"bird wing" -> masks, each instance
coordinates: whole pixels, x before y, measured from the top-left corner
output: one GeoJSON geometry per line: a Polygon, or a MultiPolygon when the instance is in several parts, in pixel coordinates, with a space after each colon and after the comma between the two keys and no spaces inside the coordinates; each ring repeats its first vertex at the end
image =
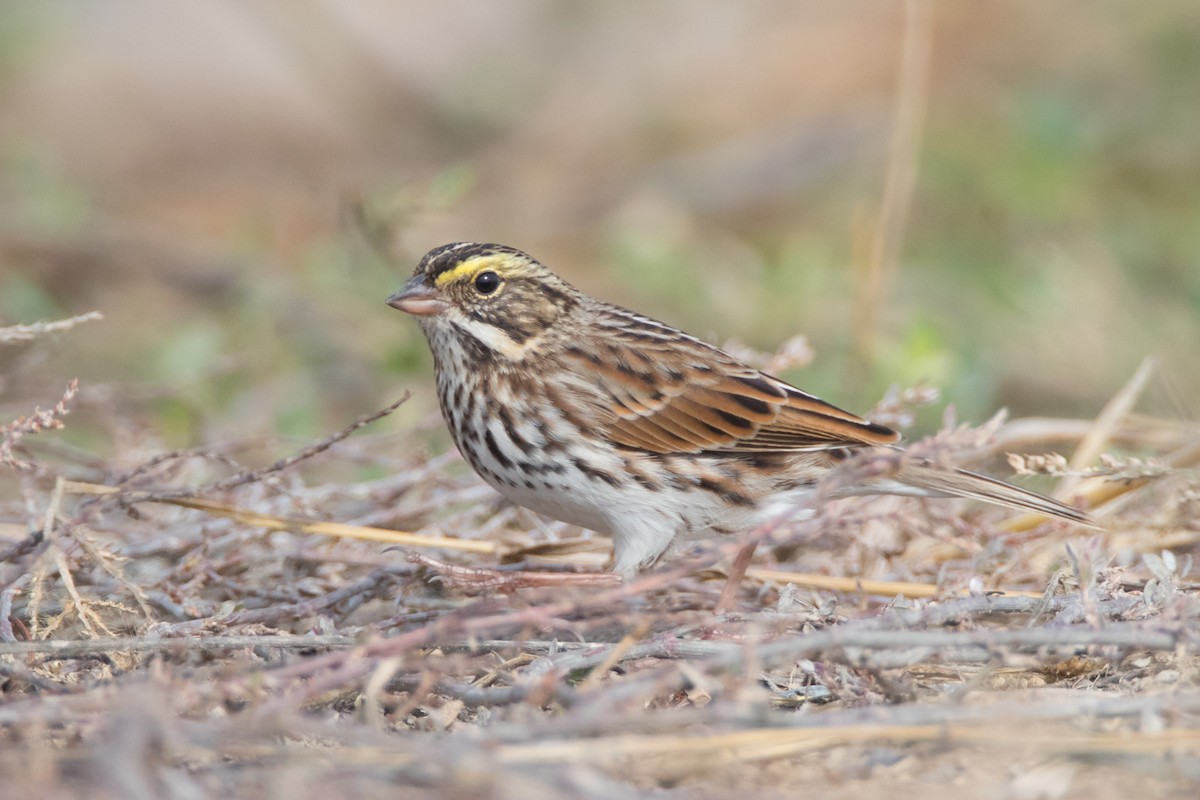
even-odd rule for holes
{"type": "Polygon", "coordinates": [[[612,408],[605,434],[616,444],[657,453],[733,452],[752,453],[819,450],[850,446],[889,444],[899,439],[898,433],[838,408],[743,363],[719,349],[658,323],[622,310],[621,324],[604,326],[604,336],[567,348],[577,371],[600,391],[602,403],[612,408]]]}

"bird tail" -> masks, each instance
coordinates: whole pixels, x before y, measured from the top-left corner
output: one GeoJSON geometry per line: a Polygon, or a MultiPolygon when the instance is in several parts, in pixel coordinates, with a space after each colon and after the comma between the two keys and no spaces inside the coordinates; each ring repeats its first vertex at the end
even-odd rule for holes
{"type": "Polygon", "coordinates": [[[1090,515],[1051,498],[1019,487],[1001,480],[962,469],[949,469],[910,463],[904,465],[894,477],[870,483],[870,491],[913,496],[947,496],[973,499],[1056,518],[1092,528],[1101,528],[1090,515]]]}

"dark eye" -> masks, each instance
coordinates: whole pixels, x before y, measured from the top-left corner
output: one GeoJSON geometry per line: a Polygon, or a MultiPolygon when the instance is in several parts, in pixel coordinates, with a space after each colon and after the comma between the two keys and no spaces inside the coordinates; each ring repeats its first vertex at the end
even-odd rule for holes
{"type": "Polygon", "coordinates": [[[490,271],[485,271],[476,276],[474,283],[474,288],[481,294],[488,295],[496,291],[500,284],[500,279],[496,272],[490,271]]]}

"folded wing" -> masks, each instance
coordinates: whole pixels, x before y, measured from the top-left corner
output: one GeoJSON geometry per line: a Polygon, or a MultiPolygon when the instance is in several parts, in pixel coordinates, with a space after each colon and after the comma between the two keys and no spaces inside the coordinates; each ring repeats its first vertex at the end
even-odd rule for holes
{"type": "Polygon", "coordinates": [[[611,407],[612,420],[605,433],[617,444],[658,453],[736,452],[747,453],[802,451],[894,443],[900,436],[895,432],[845,411],[740,362],[716,348],[689,337],[681,342],[678,332],[668,338],[654,322],[633,317],[624,327],[612,330],[610,340],[598,350],[568,349],[611,407]]]}

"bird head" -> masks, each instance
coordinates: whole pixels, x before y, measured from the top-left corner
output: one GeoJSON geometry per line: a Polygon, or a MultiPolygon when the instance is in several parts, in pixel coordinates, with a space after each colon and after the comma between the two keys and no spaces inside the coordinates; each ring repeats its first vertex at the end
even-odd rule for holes
{"type": "Polygon", "coordinates": [[[453,243],[433,249],[421,259],[411,279],[386,301],[389,305],[417,317],[430,340],[447,334],[468,337],[503,355],[520,358],[549,331],[555,328],[579,303],[579,292],[525,252],[499,244],[453,243]]]}

